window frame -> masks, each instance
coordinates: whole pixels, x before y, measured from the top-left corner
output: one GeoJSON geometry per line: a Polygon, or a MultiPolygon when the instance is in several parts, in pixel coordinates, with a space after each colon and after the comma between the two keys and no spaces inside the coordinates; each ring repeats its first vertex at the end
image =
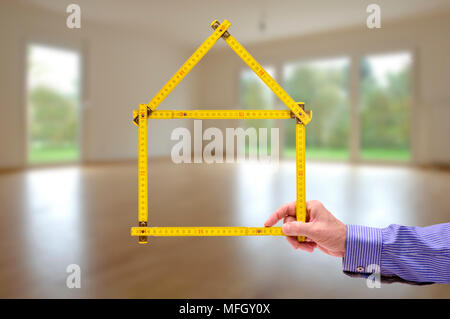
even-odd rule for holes
{"type": "Polygon", "coordinates": [[[22,166],[31,168],[42,167],[76,165],[83,163],[85,143],[83,143],[84,137],[83,130],[86,117],[84,109],[84,103],[86,95],[86,51],[85,46],[81,43],[73,43],[66,39],[62,38],[51,40],[45,37],[35,35],[24,38],[21,44],[22,59],[21,100],[22,109],[21,116],[21,122],[23,135],[22,138],[23,143],[22,152],[22,166]],[[27,84],[28,76],[28,48],[34,45],[41,46],[59,50],[73,51],[77,53],[79,57],[79,73],[80,79],[78,111],[78,126],[77,133],[78,159],[67,161],[59,161],[48,163],[29,163],[29,131],[28,120],[29,112],[27,100],[28,88],[27,84]]]}
{"type": "Polygon", "coordinates": [[[357,151],[352,162],[377,165],[378,164],[396,166],[409,166],[417,164],[417,155],[418,131],[413,124],[413,114],[421,114],[421,110],[418,103],[414,103],[417,99],[417,94],[416,90],[417,86],[417,53],[415,49],[402,46],[388,49],[377,49],[360,51],[359,53],[354,55],[356,64],[352,62],[351,69],[354,68],[356,83],[352,83],[352,89],[350,94],[354,96],[355,101],[352,114],[357,115],[355,119],[350,122],[354,122],[356,133],[356,137],[353,143],[357,142],[357,151]],[[361,135],[360,132],[360,118],[359,114],[361,101],[360,96],[360,86],[361,82],[360,73],[360,64],[363,58],[368,56],[396,54],[397,53],[409,53],[411,57],[411,93],[411,101],[409,131],[410,149],[410,158],[404,161],[400,160],[401,161],[386,159],[365,159],[360,156],[361,147],[360,142],[361,135]]]}

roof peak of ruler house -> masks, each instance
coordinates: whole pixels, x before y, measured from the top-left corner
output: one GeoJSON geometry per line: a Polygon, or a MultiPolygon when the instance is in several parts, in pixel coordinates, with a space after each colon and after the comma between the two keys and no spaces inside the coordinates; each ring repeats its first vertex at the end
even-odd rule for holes
{"type": "MultiPolygon", "coordinates": [[[[162,119],[179,118],[196,118],[205,119],[209,118],[220,119],[228,119],[257,118],[255,119],[269,118],[273,116],[285,118],[286,115],[279,115],[273,110],[274,113],[269,112],[264,115],[264,113],[256,114],[258,111],[254,110],[253,118],[251,113],[248,111],[245,117],[240,115],[239,110],[233,110],[237,113],[232,113],[232,111],[222,111],[222,114],[216,110],[195,111],[158,111],[159,113],[152,115],[160,104],[208,52],[221,37],[229,46],[288,108],[292,112],[290,116],[296,118],[305,125],[311,120],[312,113],[304,111],[304,102],[295,102],[285,91],[237,40],[227,31],[231,24],[227,19],[222,24],[215,20],[210,24],[214,31],[197,49],[150,101],[147,105],[148,111],[148,118],[162,119]],[[216,115],[207,115],[205,111],[216,112],[216,115]]],[[[136,110],[133,113],[133,119],[136,125],[138,125],[139,118],[136,110]]]]}

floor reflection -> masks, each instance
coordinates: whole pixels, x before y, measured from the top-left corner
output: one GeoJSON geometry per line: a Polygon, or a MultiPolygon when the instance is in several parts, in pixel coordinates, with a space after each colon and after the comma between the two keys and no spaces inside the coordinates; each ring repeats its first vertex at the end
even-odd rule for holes
{"type": "MultiPolygon", "coordinates": [[[[81,170],[75,166],[70,168],[44,169],[30,171],[25,177],[25,189],[24,196],[26,207],[22,228],[26,234],[24,250],[26,254],[25,258],[28,268],[28,272],[33,282],[44,278],[48,285],[64,286],[66,277],[66,267],[70,264],[74,263],[82,266],[85,256],[83,256],[83,212],[79,209],[82,202],[80,195],[80,180],[81,170]]],[[[39,284],[34,288],[39,289],[39,284]]]]}
{"type": "MultiPolygon", "coordinates": [[[[33,297],[172,298],[292,298],[315,297],[328,298],[351,297],[450,297],[450,288],[443,286],[413,287],[405,285],[386,285],[381,289],[369,290],[363,281],[348,278],[342,274],[341,261],[318,252],[311,254],[292,250],[283,238],[264,237],[216,238],[151,238],[149,245],[142,246],[129,236],[129,227],[137,223],[137,170],[135,162],[129,163],[67,168],[41,169],[0,175],[0,297],[33,297]],[[80,265],[82,270],[82,289],[67,289],[66,284],[66,266],[72,263],[80,265]]],[[[152,160],[150,164],[149,193],[150,225],[262,226],[268,215],[284,203],[295,200],[295,162],[281,162],[279,166],[257,163],[177,166],[170,162],[152,160]]],[[[307,162],[306,167],[307,200],[320,199],[329,210],[345,223],[383,227],[395,223],[421,226],[450,221],[450,172],[395,167],[359,166],[307,162]]]]}

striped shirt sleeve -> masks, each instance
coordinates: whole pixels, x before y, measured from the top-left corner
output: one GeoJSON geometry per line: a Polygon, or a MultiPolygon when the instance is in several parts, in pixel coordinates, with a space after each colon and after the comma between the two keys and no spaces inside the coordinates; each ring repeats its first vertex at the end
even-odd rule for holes
{"type": "Polygon", "coordinates": [[[343,260],[343,270],[347,272],[360,273],[371,273],[379,270],[383,276],[396,276],[408,281],[419,282],[450,283],[450,223],[424,227],[413,227],[397,225],[391,225],[386,228],[376,228],[353,225],[347,225],[347,234],[346,251],[343,260]]]}

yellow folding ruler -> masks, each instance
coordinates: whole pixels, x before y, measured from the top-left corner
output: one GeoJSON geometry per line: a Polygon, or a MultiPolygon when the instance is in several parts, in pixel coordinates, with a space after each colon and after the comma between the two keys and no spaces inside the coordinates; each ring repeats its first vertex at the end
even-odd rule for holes
{"type": "MultiPolygon", "coordinates": [[[[139,237],[139,243],[148,243],[148,236],[284,236],[281,227],[148,227],[148,174],[147,119],[288,119],[296,119],[296,194],[296,213],[298,221],[306,222],[305,171],[305,125],[311,121],[312,111],[304,111],[304,102],[295,102],[284,90],[264,69],[236,39],[227,31],[231,24],[226,19],[222,24],[215,20],[210,24],[214,31],[200,46],[152,99],[148,104],[139,104],[139,110],[133,111],[133,123],[138,126],[138,217],[139,227],[131,227],[131,235],[139,237]],[[165,110],[157,111],[156,109],[159,105],[215,44],[222,37],[233,50],[275,94],[290,110],[165,110]]],[[[298,237],[298,241],[305,241],[304,237],[298,237]]]]}
{"type": "MultiPolygon", "coordinates": [[[[292,111],[278,110],[206,110],[181,110],[177,111],[171,110],[164,110],[160,111],[153,111],[148,114],[148,119],[183,119],[181,118],[190,119],[283,119],[296,118],[292,111]]],[[[140,126],[139,125],[138,111],[133,111],[134,125],[140,126]]]]}
{"type": "Polygon", "coordinates": [[[284,236],[280,227],[132,227],[132,236],[265,236],[284,236]]]}

